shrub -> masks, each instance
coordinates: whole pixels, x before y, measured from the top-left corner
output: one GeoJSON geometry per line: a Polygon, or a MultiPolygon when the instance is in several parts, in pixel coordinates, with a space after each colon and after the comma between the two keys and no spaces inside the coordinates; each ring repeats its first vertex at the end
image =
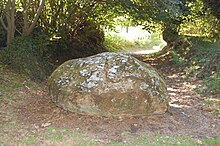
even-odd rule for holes
{"type": "Polygon", "coordinates": [[[46,55],[45,57],[46,47],[48,42],[45,36],[36,36],[34,37],[16,37],[13,41],[12,45],[9,48],[5,49],[2,55],[2,59],[3,63],[8,65],[8,66],[13,68],[17,70],[22,73],[25,73],[29,75],[31,79],[36,80],[44,80],[49,75],[52,70],[52,65],[50,65],[48,61],[46,55]]]}
{"type": "Polygon", "coordinates": [[[207,90],[210,94],[210,92],[214,94],[219,94],[220,96],[220,71],[217,73],[213,75],[215,76],[210,77],[212,78],[207,79],[205,83],[206,83],[207,87],[207,90]]]}
{"type": "Polygon", "coordinates": [[[71,59],[78,58],[86,57],[97,54],[103,52],[104,52],[108,51],[104,48],[103,44],[104,40],[104,34],[103,30],[99,28],[99,26],[93,22],[85,22],[85,23],[82,28],[78,29],[76,34],[70,34],[74,32],[68,32],[70,33],[61,34],[52,38],[49,46],[48,47],[48,51],[51,60],[54,64],[59,65],[66,61],[71,59]]]}
{"type": "Polygon", "coordinates": [[[209,40],[204,38],[192,37],[191,40],[193,43],[193,45],[189,52],[188,52],[187,56],[189,63],[190,61],[189,66],[196,66],[195,70],[193,71],[196,75],[197,77],[202,78],[205,80],[205,83],[207,87],[207,89],[205,92],[209,93],[218,94],[220,95],[220,43],[209,40]]]}
{"type": "Polygon", "coordinates": [[[193,37],[181,36],[183,37],[176,40],[176,41],[171,44],[170,45],[169,54],[171,59],[170,59],[178,68],[179,69],[183,70],[186,74],[187,75],[192,77],[196,77],[204,80],[207,87],[205,91],[206,93],[211,94],[220,95],[220,43],[203,37],[193,37]]]}

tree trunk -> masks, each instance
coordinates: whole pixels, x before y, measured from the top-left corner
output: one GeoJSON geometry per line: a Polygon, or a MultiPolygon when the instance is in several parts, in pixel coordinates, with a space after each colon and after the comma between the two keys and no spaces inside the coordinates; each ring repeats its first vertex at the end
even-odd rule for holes
{"type": "Polygon", "coordinates": [[[163,32],[162,31],[163,39],[163,40],[167,42],[167,44],[169,44],[175,41],[178,37],[178,32],[175,26],[174,27],[172,26],[166,26],[163,32]]]}
{"type": "Polygon", "coordinates": [[[7,47],[9,47],[11,45],[12,41],[14,38],[16,28],[15,23],[15,0],[8,0],[6,5],[5,8],[5,13],[6,21],[7,23],[4,22],[4,18],[2,16],[0,19],[1,23],[6,31],[7,31],[7,47]]]}
{"type": "Polygon", "coordinates": [[[23,13],[24,19],[23,34],[25,36],[29,36],[32,32],[33,31],[35,26],[36,26],[38,20],[44,6],[45,2],[45,0],[40,0],[39,7],[38,7],[35,15],[32,21],[30,22],[28,18],[28,10],[31,4],[31,1],[27,2],[27,0],[23,0],[22,4],[24,9],[23,13]]]}

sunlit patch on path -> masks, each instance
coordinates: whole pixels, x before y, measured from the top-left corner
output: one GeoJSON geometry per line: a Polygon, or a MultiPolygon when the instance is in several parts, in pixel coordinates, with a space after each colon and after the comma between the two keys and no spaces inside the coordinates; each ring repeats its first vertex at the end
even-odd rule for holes
{"type": "Polygon", "coordinates": [[[136,49],[130,52],[130,54],[140,55],[144,55],[151,54],[157,52],[161,50],[160,46],[154,46],[150,49],[142,49],[144,48],[140,49],[136,49]]]}

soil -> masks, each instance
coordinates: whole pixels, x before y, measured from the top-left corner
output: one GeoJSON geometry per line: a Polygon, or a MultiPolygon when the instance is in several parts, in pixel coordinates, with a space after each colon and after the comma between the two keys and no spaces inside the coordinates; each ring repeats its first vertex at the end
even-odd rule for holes
{"type": "MultiPolygon", "coordinates": [[[[96,139],[101,143],[106,144],[113,141],[117,141],[121,142],[128,141],[138,136],[148,133],[156,133],[172,135],[191,136],[195,138],[207,137],[207,138],[219,136],[220,134],[220,120],[218,116],[212,113],[204,107],[204,97],[196,93],[194,89],[202,84],[202,82],[194,78],[187,79],[182,72],[176,70],[175,66],[166,64],[156,66],[163,76],[164,76],[168,86],[168,90],[170,98],[170,107],[167,113],[162,115],[140,116],[104,117],[100,117],[67,112],[55,106],[52,102],[45,84],[39,88],[35,88],[26,86],[26,88],[19,91],[17,99],[13,104],[1,103],[0,110],[0,124],[11,122],[20,123],[30,131],[39,130],[52,126],[53,127],[74,129],[96,139]]],[[[21,131],[14,131],[19,135],[23,132],[21,131]]],[[[11,136],[16,136],[16,134],[11,136]]]]}

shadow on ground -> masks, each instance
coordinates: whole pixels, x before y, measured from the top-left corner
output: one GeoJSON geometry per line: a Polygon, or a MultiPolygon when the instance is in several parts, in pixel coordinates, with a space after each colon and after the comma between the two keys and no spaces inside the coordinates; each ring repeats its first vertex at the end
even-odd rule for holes
{"type": "Polygon", "coordinates": [[[75,130],[104,144],[114,141],[122,142],[129,141],[136,138],[135,137],[151,133],[186,136],[191,136],[195,138],[207,137],[208,138],[215,137],[220,135],[220,121],[218,117],[203,108],[203,97],[192,90],[201,84],[201,81],[197,80],[186,80],[183,74],[165,66],[159,69],[163,76],[164,76],[168,86],[168,90],[170,97],[170,107],[168,112],[163,115],[141,116],[127,117],[129,116],[115,117],[101,117],[91,116],[67,112],[55,106],[51,101],[45,84],[40,85],[40,87],[32,86],[34,87],[28,87],[24,82],[24,87],[14,93],[15,99],[12,104],[1,102],[0,111],[0,124],[3,126],[13,122],[23,126],[18,126],[6,128],[2,128],[0,135],[5,141],[10,140],[10,137],[18,137],[30,133],[39,132],[49,127],[75,130]]]}

